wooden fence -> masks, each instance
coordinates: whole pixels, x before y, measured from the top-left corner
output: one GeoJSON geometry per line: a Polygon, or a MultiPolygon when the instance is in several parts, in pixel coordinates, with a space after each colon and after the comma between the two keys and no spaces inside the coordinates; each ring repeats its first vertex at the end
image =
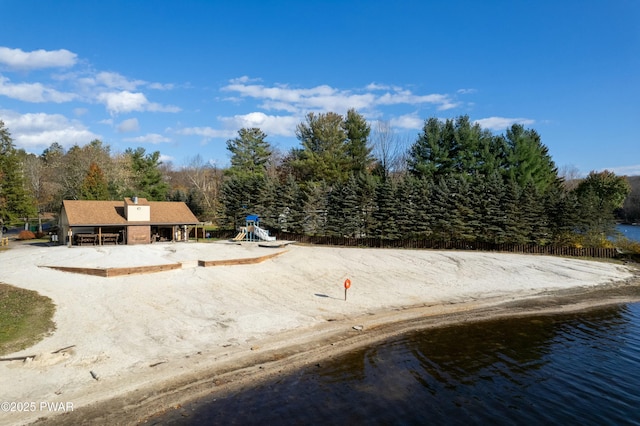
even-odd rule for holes
{"type": "MultiPolygon", "coordinates": [[[[295,241],[304,244],[355,247],[382,248],[426,249],[445,250],[466,250],[487,251],[564,256],[600,258],[614,258],[619,256],[619,252],[615,248],[575,247],[567,247],[547,245],[543,246],[532,244],[501,244],[477,242],[451,241],[412,238],[407,239],[356,238],[333,236],[317,236],[280,232],[270,233],[279,240],[295,241]]],[[[222,239],[232,238],[237,235],[237,231],[227,230],[210,231],[211,238],[222,239]]]]}

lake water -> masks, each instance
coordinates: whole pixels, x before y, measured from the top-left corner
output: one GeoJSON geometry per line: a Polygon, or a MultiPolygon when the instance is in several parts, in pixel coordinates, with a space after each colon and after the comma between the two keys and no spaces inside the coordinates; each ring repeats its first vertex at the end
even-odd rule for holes
{"type": "Polygon", "coordinates": [[[640,303],[635,303],[567,315],[552,315],[481,322],[416,332],[349,353],[248,390],[216,398],[204,398],[153,420],[151,424],[189,425],[210,424],[241,425],[289,424],[372,425],[535,425],[550,424],[573,425],[640,425],[640,303]]]}
{"type": "Polygon", "coordinates": [[[631,240],[640,241],[640,226],[636,225],[617,225],[617,230],[625,237],[631,240]]]}

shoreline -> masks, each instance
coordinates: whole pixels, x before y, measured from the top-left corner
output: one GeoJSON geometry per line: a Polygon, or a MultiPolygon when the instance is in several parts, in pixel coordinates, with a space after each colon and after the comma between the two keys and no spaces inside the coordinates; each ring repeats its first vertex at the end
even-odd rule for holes
{"type": "Polygon", "coordinates": [[[72,403],[73,411],[62,413],[45,411],[0,413],[0,424],[60,424],[77,423],[134,424],[211,392],[230,392],[268,379],[413,330],[525,315],[544,315],[640,301],[640,270],[635,266],[546,256],[475,252],[289,246],[283,254],[260,263],[198,267],[198,260],[250,259],[273,253],[273,249],[253,245],[188,243],[144,246],[60,247],[23,247],[0,254],[6,268],[0,269],[0,282],[40,292],[56,302],[56,331],[32,347],[5,357],[37,354],[26,361],[0,362],[0,400],[21,402],[72,403]],[[64,272],[48,266],[95,268],[132,267],[180,262],[183,268],[146,275],[103,277],[64,272]],[[345,301],[343,283],[348,277],[353,284],[345,301]]]}
{"type": "Polygon", "coordinates": [[[254,387],[279,376],[285,376],[323,361],[412,332],[447,327],[465,323],[492,321],[503,319],[565,314],[583,312],[604,307],[640,303],[640,274],[636,274],[635,278],[597,288],[564,290],[515,300],[500,299],[431,306],[412,306],[385,312],[370,313],[363,317],[338,320],[333,323],[294,333],[283,333],[287,336],[274,336],[256,344],[243,354],[230,354],[227,360],[220,362],[204,362],[201,368],[117,397],[85,406],[73,412],[37,421],[32,424],[62,425],[72,423],[144,424],[174,409],[203,397],[222,396],[254,387]],[[354,330],[353,325],[363,326],[361,331],[354,330]]]}

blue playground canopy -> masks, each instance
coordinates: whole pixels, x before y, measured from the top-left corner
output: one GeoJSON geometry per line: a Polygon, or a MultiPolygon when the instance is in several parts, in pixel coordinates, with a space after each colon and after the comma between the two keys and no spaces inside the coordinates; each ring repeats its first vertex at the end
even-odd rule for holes
{"type": "Polygon", "coordinates": [[[259,222],[259,216],[257,215],[249,215],[245,217],[247,222],[253,221],[251,222],[259,222]]]}

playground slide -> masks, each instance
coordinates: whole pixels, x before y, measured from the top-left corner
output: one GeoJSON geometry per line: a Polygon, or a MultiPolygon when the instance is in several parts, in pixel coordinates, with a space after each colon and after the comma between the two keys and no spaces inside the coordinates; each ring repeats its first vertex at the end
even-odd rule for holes
{"type": "Polygon", "coordinates": [[[233,238],[233,240],[238,241],[243,240],[245,238],[246,234],[244,231],[241,231],[237,236],[233,238]]]}
{"type": "Polygon", "coordinates": [[[262,240],[267,241],[275,241],[277,237],[269,236],[269,235],[268,231],[257,226],[254,226],[254,232],[256,236],[262,240]]]}

